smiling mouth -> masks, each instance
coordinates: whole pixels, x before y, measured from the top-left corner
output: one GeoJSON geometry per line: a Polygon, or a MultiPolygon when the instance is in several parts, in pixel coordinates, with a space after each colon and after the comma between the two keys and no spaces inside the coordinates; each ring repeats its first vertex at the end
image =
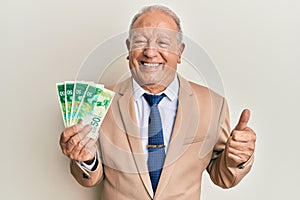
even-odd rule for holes
{"type": "Polygon", "coordinates": [[[153,63],[142,61],[141,60],[141,64],[143,67],[152,68],[156,68],[162,66],[162,63],[153,63]]]}

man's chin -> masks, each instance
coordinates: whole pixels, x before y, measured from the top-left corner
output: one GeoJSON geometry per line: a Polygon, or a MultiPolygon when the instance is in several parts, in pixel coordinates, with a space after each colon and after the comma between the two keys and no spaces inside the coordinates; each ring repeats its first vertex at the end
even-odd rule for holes
{"type": "Polygon", "coordinates": [[[175,74],[176,73],[165,73],[159,72],[161,73],[143,74],[139,73],[141,74],[134,73],[134,71],[131,72],[133,72],[132,75],[136,82],[141,86],[147,86],[156,87],[154,86],[163,87],[168,87],[170,83],[174,80],[175,74]]]}
{"type": "Polygon", "coordinates": [[[163,87],[165,88],[169,86],[170,82],[171,81],[163,80],[141,80],[137,81],[140,86],[143,87],[148,87],[155,88],[155,87],[159,88],[163,87]]]}

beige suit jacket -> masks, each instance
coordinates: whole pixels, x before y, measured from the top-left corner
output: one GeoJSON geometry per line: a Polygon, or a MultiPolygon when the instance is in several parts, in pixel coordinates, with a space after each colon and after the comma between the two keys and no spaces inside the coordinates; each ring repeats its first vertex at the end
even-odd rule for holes
{"type": "Polygon", "coordinates": [[[224,150],[226,142],[230,134],[229,116],[227,104],[224,98],[204,87],[187,81],[179,76],[180,89],[179,91],[178,106],[176,118],[169,144],[164,165],[155,195],[152,190],[151,183],[147,169],[147,156],[144,155],[140,139],[139,128],[137,124],[133,95],[132,84],[132,80],[128,79],[114,87],[116,94],[109,110],[102,124],[99,139],[99,147],[98,158],[100,162],[96,170],[90,171],[81,166],[75,161],[71,161],[71,172],[77,181],[84,186],[93,186],[101,182],[103,183],[103,189],[100,196],[104,200],[148,200],[152,199],[161,200],[168,200],[181,199],[194,200],[200,199],[202,173],[206,168],[213,182],[223,188],[228,188],[236,185],[250,170],[253,161],[252,157],[243,170],[236,167],[227,167],[224,150]]]}

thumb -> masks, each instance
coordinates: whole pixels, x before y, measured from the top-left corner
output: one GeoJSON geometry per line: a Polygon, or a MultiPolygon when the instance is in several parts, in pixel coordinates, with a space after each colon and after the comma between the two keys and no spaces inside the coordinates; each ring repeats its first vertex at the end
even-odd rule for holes
{"type": "Polygon", "coordinates": [[[245,108],[241,114],[239,121],[235,128],[235,130],[242,130],[246,128],[250,117],[250,110],[246,109],[245,108]]]}

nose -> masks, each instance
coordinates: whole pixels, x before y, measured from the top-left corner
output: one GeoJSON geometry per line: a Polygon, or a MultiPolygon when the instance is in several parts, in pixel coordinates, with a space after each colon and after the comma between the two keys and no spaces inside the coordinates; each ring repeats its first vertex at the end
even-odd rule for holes
{"type": "Polygon", "coordinates": [[[158,53],[157,48],[152,47],[148,47],[144,49],[143,54],[145,56],[149,58],[155,57],[157,54],[158,53]]]}

